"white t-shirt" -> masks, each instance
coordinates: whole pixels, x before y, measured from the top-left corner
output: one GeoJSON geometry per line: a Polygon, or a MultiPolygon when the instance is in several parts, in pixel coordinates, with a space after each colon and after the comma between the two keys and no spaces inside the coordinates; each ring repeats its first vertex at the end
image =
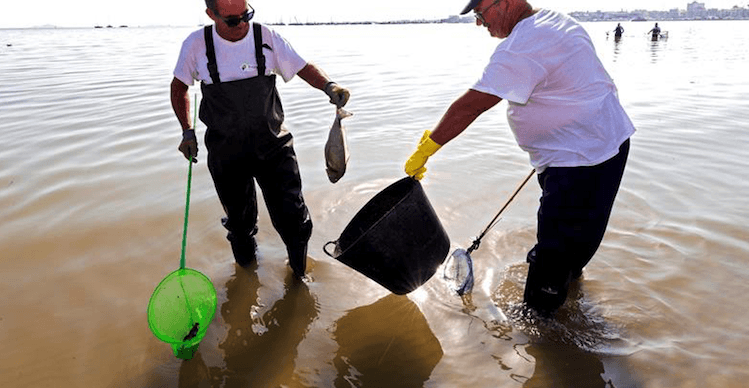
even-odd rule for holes
{"type": "Polygon", "coordinates": [[[508,122],[520,147],[530,154],[531,163],[540,173],[547,167],[570,167],[595,165],[604,162],[618,153],[619,146],[634,133],[635,128],[619,102],[615,85],[598,58],[591,40],[580,24],[570,17],[554,11],[543,10],[519,22],[508,37],[499,44],[483,74],[472,89],[497,96],[508,101],[508,122]]]}
{"type": "MultiPolygon", "coordinates": [[[[217,33],[214,24],[212,31],[218,71],[221,81],[225,82],[254,77],[258,75],[257,63],[255,54],[254,33],[251,24],[247,34],[243,39],[233,42],[221,38],[217,33]]],[[[202,81],[208,84],[213,84],[207,66],[208,59],[206,53],[206,49],[203,28],[190,34],[183,43],[177,64],[174,71],[174,76],[187,85],[193,85],[194,80],[202,81]]],[[[305,66],[306,62],[292,47],[287,41],[276,32],[263,25],[262,28],[263,42],[273,49],[262,48],[266,59],[266,75],[273,73],[281,76],[286,83],[291,80],[297,72],[305,66]]]]}

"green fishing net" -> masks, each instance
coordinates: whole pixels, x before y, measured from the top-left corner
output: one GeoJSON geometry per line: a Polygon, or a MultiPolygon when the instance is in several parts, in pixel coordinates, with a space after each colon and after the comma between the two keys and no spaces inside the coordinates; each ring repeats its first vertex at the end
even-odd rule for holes
{"type": "Polygon", "coordinates": [[[171,273],[161,281],[152,294],[147,310],[149,327],[157,338],[171,345],[177,358],[190,359],[202,339],[205,335],[208,327],[214,316],[217,304],[217,298],[214,286],[206,276],[195,270],[188,268],[182,268],[171,273]]]}

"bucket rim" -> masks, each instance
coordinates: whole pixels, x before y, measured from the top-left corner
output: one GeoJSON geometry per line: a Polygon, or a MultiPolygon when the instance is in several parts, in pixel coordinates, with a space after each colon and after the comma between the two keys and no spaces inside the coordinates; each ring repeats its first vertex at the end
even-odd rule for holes
{"type": "MultiPolygon", "coordinates": [[[[344,250],[340,250],[340,234],[338,239],[330,241],[323,246],[323,251],[332,258],[336,258],[342,256],[353,247],[373,229],[377,226],[414,192],[410,189],[407,194],[402,197],[364,231],[344,250]],[[329,253],[326,248],[329,244],[335,244],[336,248],[340,253],[334,256],[329,253]]],[[[396,181],[387,186],[366,202],[352,218],[349,222],[349,225],[367,208],[374,203],[376,199],[380,198],[383,193],[390,189],[406,182],[410,182],[412,187],[422,187],[419,181],[413,177],[407,176],[396,181]]],[[[348,230],[348,224],[343,230],[341,234],[342,235],[348,230]]]]}

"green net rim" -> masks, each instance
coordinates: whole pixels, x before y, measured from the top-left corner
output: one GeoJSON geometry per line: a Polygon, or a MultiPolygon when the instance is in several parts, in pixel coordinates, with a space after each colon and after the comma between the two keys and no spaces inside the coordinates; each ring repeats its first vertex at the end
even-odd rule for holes
{"type": "Polygon", "coordinates": [[[158,291],[174,278],[189,274],[199,278],[207,285],[211,285],[208,289],[210,293],[211,304],[212,306],[208,314],[207,322],[211,322],[215,315],[217,303],[217,294],[214,285],[207,276],[196,270],[189,268],[181,268],[172,272],[162,279],[154,290],[150,298],[147,310],[148,324],[151,331],[158,339],[173,346],[183,347],[187,348],[197,345],[203,338],[207,331],[208,325],[199,329],[197,335],[193,338],[187,341],[178,340],[176,341],[172,340],[172,337],[160,333],[154,325],[152,320],[154,301],[158,291]]]}

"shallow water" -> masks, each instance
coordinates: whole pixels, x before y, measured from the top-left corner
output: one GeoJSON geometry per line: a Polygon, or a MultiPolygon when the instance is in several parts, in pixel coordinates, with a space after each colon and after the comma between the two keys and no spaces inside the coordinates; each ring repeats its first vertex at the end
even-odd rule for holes
{"type": "MultiPolygon", "coordinates": [[[[651,43],[644,34],[651,25],[627,22],[625,37],[618,43],[605,35],[615,24],[585,23],[638,131],[633,138],[629,162],[604,242],[554,322],[525,316],[520,305],[526,270],[525,255],[534,242],[538,184],[532,179],[473,254],[477,281],[470,299],[455,297],[439,274],[409,296],[397,296],[324,254],[322,245],[336,238],[356,212],[376,193],[403,176],[402,166],[422,134],[479,75],[497,41],[472,25],[326,26],[277,28],[300,52],[353,92],[346,124],[351,157],[345,176],[335,186],[326,179],[323,148],[335,111],[322,93],[297,80],[279,85],[315,227],[310,245],[310,283],[292,283],[283,246],[261,205],[258,266],[246,269],[236,267],[219,221],[222,214],[206,165],[203,143],[194,169],[186,264],[209,276],[218,292],[217,313],[194,359],[182,362],[149,331],[145,313],[149,297],[160,280],[179,266],[187,166],[178,150],[179,128],[169,105],[168,85],[181,41],[193,28],[69,30],[0,30],[0,114],[4,144],[0,149],[0,310],[0,386],[270,387],[389,386],[560,387],[736,387],[745,385],[749,335],[745,297],[749,290],[749,237],[744,224],[749,218],[746,113],[749,109],[749,81],[744,70],[749,53],[746,21],[661,23],[670,39],[651,43]]],[[[507,128],[504,103],[488,112],[429,161],[424,187],[455,248],[468,246],[531,168],[507,128]]]]}

